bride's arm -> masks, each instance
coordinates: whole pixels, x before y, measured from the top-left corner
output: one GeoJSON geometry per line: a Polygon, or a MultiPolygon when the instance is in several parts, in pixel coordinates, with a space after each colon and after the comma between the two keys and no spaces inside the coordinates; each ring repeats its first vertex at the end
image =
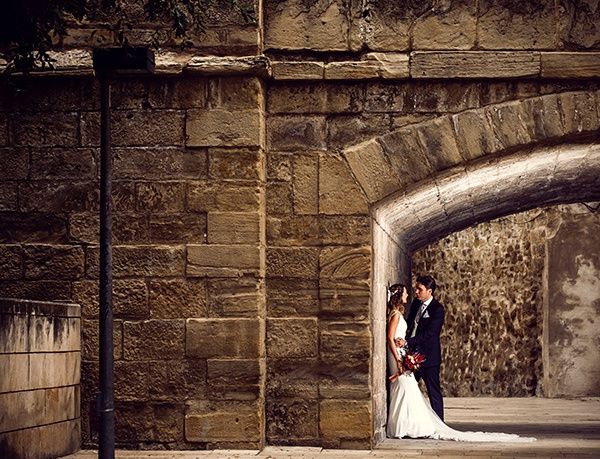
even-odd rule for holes
{"type": "Polygon", "coordinates": [[[387,340],[388,346],[394,357],[396,361],[398,368],[401,369],[401,358],[398,352],[395,342],[395,335],[399,320],[399,314],[393,314],[389,321],[387,336],[387,340]]]}

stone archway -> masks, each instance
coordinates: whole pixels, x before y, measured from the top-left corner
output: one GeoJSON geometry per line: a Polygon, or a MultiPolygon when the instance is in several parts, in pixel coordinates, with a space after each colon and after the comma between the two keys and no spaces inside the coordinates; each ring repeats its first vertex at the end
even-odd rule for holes
{"type": "Polygon", "coordinates": [[[371,323],[373,336],[371,354],[371,393],[373,401],[374,443],[385,437],[384,429],[386,417],[385,370],[385,288],[388,282],[409,278],[409,254],[417,247],[478,222],[548,204],[600,199],[600,145],[595,143],[599,125],[598,94],[591,92],[572,92],[526,99],[440,117],[403,128],[346,150],[344,154],[353,175],[370,202],[372,219],[373,267],[371,289],[371,323]]]}

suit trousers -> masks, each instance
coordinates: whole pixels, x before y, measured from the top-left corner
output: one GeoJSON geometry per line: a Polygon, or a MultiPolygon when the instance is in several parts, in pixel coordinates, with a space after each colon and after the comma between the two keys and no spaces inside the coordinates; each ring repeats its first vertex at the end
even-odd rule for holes
{"type": "Polygon", "coordinates": [[[425,367],[415,372],[415,377],[417,381],[424,380],[427,390],[428,396],[430,401],[431,407],[443,422],[444,416],[443,399],[441,391],[439,373],[440,375],[440,365],[437,366],[425,367]]]}

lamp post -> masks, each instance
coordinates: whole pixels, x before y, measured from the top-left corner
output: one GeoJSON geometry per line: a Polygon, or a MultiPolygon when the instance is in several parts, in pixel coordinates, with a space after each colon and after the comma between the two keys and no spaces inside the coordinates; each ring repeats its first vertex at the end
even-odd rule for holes
{"type": "Polygon", "coordinates": [[[100,392],[97,399],[97,408],[99,412],[100,424],[98,458],[103,459],[114,459],[115,444],[114,381],[113,339],[112,276],[112,215],[111,211],[112,171],[110,109],[110,99],[111,81],[118,78],[152,74],[154,70],[154,54],[147,48],[124,48],[96,48],[93,52],[93,61],[94,71],[100,82],[101,100],[100,177],[100,260],[99,291],[99,384],[100,392]]]}

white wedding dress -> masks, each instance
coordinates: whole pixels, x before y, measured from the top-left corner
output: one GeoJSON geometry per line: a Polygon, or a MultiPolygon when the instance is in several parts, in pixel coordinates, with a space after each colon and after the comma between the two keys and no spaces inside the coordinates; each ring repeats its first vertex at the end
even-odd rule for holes
{"type": "MultiPolygon", "coordinates": [[[[473,442],[528,442],[535,441],[535,438],[518,436],[513,434],[486,432],[477,432],[459,431],[451,428],[444,423],[431,408],[423,396],[414,375],[410,372],[406,372],[390,384],[390,401],[387,426],[387,436],[393,438],[409,437],[414,438],[427,438],[443,440],[451,440],[473,442]]],[[[402,315],[398,313],[400,316],[395,336],[404,340],[408,325],[402,315]]],[[[388,346],[388,360],[392,376],[398,372],[395,360],[388,346]]]]}

